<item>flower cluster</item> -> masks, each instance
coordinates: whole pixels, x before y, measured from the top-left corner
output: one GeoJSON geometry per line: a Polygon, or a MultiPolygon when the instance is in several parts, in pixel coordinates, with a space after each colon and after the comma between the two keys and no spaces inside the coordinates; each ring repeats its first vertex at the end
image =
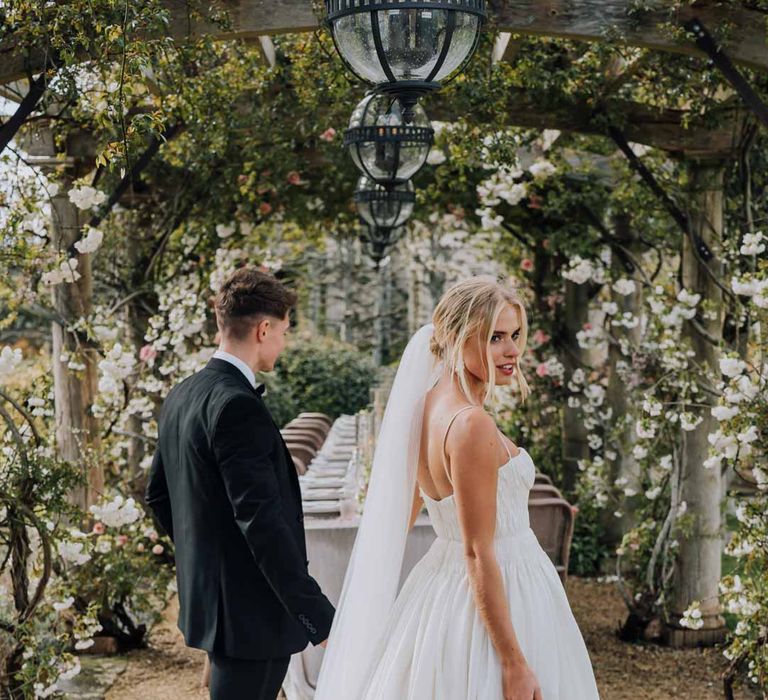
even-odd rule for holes
{"type": "Polygon", "coordinates": [[[89,210],[102,204],[107,199],[107,195],[103,192],[93,187],[86,185],[71,188],[68,193],[69,200],[78,208],[82,210],[89,210]]]}
{"type": "Polygon", "coordinates": [[[575,255],[569,262],[568,267],[561,272],[561,276],[565,279],[580,285],[591,281],[597,284],[601,284],[605,283],[607,274],[605,265],[598,260],[594,260],[575,255]]]}
{"type": "Polygon", "coordinates": [[[119,494],[111,501],[106,502],[101,505],[95,505],[90,507],[90,511],[96,519],[100,521],[106,526],[117,528],[134,523],[142,516],[141,510],[137,506],[133,498],[125,499],[119,494]]]}
{"type": "MultiPolygon", "coordinates": [[[[496,238],[487,231],[477,231],[459,208],[442,214],[431,213],[426,222],[416,220],[411,225],[405,242],[410,266],[415,276],[430,290],[441,290],[467,275],[501,273],[501,267],[493,261],[493,248],[496,238]]],[[[436,297],[426,300],[425,308],[430,309],[436,302],[436,297]]]]}
{"type": "Polygon", "coordinates": [[[104,415],[107,407],[118,407],[122,405],[124,398],[124,381],[134,373],[136,364],[135,350],[130,347],[124,348],[122,343],[115,343],[106,354],[105,358],[98,363],[99,375],[98,388],[99,392],[98,403],[94,408],[94,412],[98,415],[104,415]]]}
{"type": "MultiPolygon", "coordinates": [[[[536,185],[541,184],[557,173],[557,168],[551,161],[543,158],[536,160],[525,169],[517,162],[502,165],[483,156],[484,167],[494,170],[493,174],[478,185],[476,189],[480,206],[475,212],[480,219],[482,230],[492,231],[497,230],[502,224],[505,218],[495,210],[502,202],[511,207],[518,206],[524,199],[529,199],[529,206],[536,206],[537,196],[534,190],[536,185]]],[[[486,151],[493,146],[496,140],[506,140],[506,135],[502,133],[484,137],[484,146],[486,151]]]]}
{"type": "Polygon", "coordinates": [[[73,283],[81,278],[81,274],[77,269],[79,265],[79,258],[71,258],[61,262],[59,266],[50,271],[44,272],[41,278],[42,283],[46,285],[51,286],[63,283],[73,283]]]}
{"type": "Polygon", "coordinates": [[[0,381],[4,379],[4,377],[11,376],[22,361],[22,353],[20,348],[12,348],[8,346],[4,346],[0,352],[0,381]]]}

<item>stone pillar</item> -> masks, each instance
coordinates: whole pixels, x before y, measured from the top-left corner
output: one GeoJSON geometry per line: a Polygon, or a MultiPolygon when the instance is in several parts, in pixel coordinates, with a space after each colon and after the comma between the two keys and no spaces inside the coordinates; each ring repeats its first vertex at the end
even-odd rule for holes
{"type": "MultiPolygon", "coordinates": [[[[683,442],[681,484],[681,500],[685,501],[693,522],[690,535],[679,534],[680,546],[671,599],[670,614],[665,635],[671,646],[695,646],[715,644],[724,638],[725,630],[718,593],[718,584],[721,577],[721,474],[719,469],[705,469],[702,464],[708,457],[708,434],[716,429],[717,423],[710,413],[711,397],[700,390],[695,398],[707,407],[691,409],[692,414],[704,418],[695,430],[682,433],[683,442]],[[680,629],[678,622],[684,610],[695,600],[701,601],[703,625],[699,630],[680,629]]],[[[722,292],[705,269],[706,264],[718,279],[723,280],[721,245],[723,229],[723,162],[690,161],[690,228],[703,239],[715,256],[707,263],[698,260],[689,237],[683,239],[682,264],[682,283],[689,292],[702,295],[695,320],[710,337],[722,340],[723,320],[722,292]],[[701,311],[710,307],[705,316],[701,311]]],[[[695,355],[693,360],[719,376],[719,351],[692,322],[686,320],[683,331],[695,355]]]]}

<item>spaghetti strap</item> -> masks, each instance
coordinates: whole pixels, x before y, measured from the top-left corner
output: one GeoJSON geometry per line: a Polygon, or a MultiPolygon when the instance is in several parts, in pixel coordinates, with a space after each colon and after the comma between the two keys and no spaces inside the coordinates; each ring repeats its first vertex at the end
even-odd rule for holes
{"type": "MultiPolygon", "coordinates": [[[[458,410],[451,418],[446,429],[443,439],[442,446],[442,451],[444,463],[447,465],[447,457],[445,449],[448,433],[452,424],[454,420],[459,414],[465,410],[478,407],[474,405],[467,405],[458,410]]],[[[447,469],[446,474],[447,476],[447,469]]]]}

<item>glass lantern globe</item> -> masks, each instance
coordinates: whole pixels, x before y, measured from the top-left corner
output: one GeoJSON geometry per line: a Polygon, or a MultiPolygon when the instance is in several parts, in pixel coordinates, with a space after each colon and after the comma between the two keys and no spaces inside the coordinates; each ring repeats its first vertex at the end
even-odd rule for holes
{"type": "Polygon", "coordinates": [[[325,0],[327,19],[336,49],[347,66],[359,79],[377,86],[377,90],[400,93],[411,91],[420,94],[439,88],[440,84],[458,74],[474,52],[478,41],[481,26],[486,16],[485,0],[325,0]]]}
{"type": "Polygon", "coordinates": [[[348,148],[355,165],[370,179],[380,184],[405,182],[414,176],[424,165],[434,139],[434,131],[423,108],[416,103],[413,107],[408,120],[407,108],[398,97],[384,94],[368,94],[357,106],[353,112],[349,124],[349,128],[344,135],[344,145],[348,148]]]}
{"type": "Polygon", "coordinates": [[[379,184],[363,175],[358,181],[354,197],[359,214],[366,224],[375,229],[392,229],[403,225],[409,218],[413,210],[415,202],[415,191],[411,181],[404,182],[388,186],[379,184]]]}
{"type": "Polygon", "coordinates": [[[364,226],[360,235],[360,239],[363,245],[363,249],[366,255],[371,258],[377,267],[395,245],[402,237],[404,233],[404,227],[393,229],[364,226]]]}

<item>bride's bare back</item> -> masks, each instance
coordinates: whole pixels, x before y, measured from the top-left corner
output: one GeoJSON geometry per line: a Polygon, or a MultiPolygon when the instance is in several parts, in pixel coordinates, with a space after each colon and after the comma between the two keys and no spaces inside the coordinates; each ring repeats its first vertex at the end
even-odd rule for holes
{"type": "MultiPolygon", "coordinates": [[[[426,395],[421,434],[421,444],[417,478],[417,484],[431,499],[438,500],[453,495],[454,490],[450,459],[446,451],[452,451],[450,447],[466,448],[466,444],[472,443],[478,437],[474,431],[468,429],[470,423],[482,418],[482,413],[491,418],[482,408],[468,404],[466,399],[456,388],[449,385],[443,377],[426,395]],[[481,414],[474,416],[469,420],[471,414],[481,414]]],[[[520,450],[494,427],[494,438],[498,444],[498,466],[503,466],[509,458],[509,454],[515,456],[520,450]]]]}

